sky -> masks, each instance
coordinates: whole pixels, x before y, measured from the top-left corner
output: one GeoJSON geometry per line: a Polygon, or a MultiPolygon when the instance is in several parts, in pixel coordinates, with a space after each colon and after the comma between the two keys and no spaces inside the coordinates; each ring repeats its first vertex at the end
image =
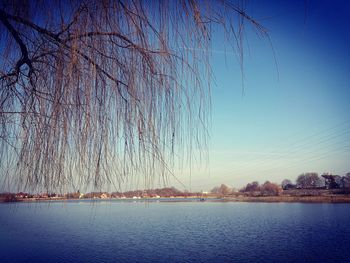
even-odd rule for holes
{"type": "MultiPolygon", "coordinates": [[[[243,86],[241,75],[240,66],[233,51],[225,54],[221,32],[214,32],[212,51],[212,63],[215,79],[212,84],[212,122],[210,131],[209,160],[207,164],[185,169],[175,174],[180,181],[189,189],[206,191],[223,183],[238,189],[249,182],[256,181],[263,183],[267,180],[278,183],[287,178],[294,181],[299,174],[306,172],[330,173],[344,175],[350,171],[350,33],[348,29],[350,5],[350,1],[249,1],[246,7],[247,13],[267,28],[270,39],[261,37],[247,27],[245,40],[243,86]]],[[[172,184],[177,187],[183,187],[174,179],[172,184]]]]}

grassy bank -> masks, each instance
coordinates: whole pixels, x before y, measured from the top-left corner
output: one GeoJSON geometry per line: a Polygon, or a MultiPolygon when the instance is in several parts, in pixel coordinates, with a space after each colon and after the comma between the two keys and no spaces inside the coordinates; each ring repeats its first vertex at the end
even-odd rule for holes
{"type": "Polygon", "coordinates": [[[350,203],[350,195],[337,195],[321,196],[323,195],[317,196],[290,196],[282,195],[280,196],[261,196],[257,197],[249,196],[227,197],[223,198],[224,201],[245,202],[291,202],[312,203],[350,203]]]}

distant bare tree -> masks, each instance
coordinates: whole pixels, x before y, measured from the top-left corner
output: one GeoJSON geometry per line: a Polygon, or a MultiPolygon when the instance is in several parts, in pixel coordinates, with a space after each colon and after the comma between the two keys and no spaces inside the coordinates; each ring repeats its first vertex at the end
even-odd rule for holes
{"type": "Polygon", "coordinates": [[[297,185],[297,187],[305,189],[310,188],[316,188],[321,186],[324,185],[324,184],[321,178],[319,177],[317,173],[312,172],[310,173],[306,173],[299,175],[296,181],[297,185]]]}
{"type": "Polygon", "coordinates": [[[223,183],[220,187],[220,191],[221,195],[225,196],[230,194],[232,191],[232,189],[226,185],[224,184],[223,183]]]}
{"type": "Polygon", "coordinates": [[[350,190],[350,173],[348,173],[344,176],[342,176],[341,181],[342,187],[346,189],[350,190]]]}
{"type": "Polygon", "coordinates": [[[220,195],[225,196],[231,193],[232,191],[232,189],[226,185],[225,184],[221,184],[220,186],[215,187],[211,190],[211,194],[212,193],[220,195]]]}
{"type": "Polygon", "coordinates": [[[258,182],[257,181],[253,181],[255,182],[249,183],[239,191],[243,192],[253,192],[260,191],[260,187],[258,182]]]}
{"type": "Polygon", "coordinates": [[[214,194],[219,194],[220,188],[219,186],[214,186],[216,187],[212,188],[210,192],[214,194]]]}
{"type": "Polygon", "coordinates": [[[292,181],[288,179],[284,179],[281,184],[282,189],[286,190],[288,189],[295,188],[295,186],[292,182],[292,181]]]}
{"type": "Polygon", "coordinates": [[[270,181],[266,181],[263,185],[260,186],[261,195],[268,196],[276,196],[280,194],[282,190],[280,186],[278,184],[269,182],[270,181]]]}
{"type": "Polygon", "coordinates": [[[320,175],[324,178],[326,188],[329,189],[336,189],[342,187],[342,177],[338,175],[326,174],[322,174],[324,175],[320,175]]]}
{"type": "Polygon", "coordinates": [[[16,185],[22,189],[45,189],[49,191],[63,187],[89,185],[99,187],[105,184],[121,183],[140,175],[151,184],[156,177],[166,181],[175,152],[184,155],[191,156],[192,149],[199,149],[201,153],[206,147],[208,117],[210,109],[210,80],[212,74],[209,61],[212,28],[220,25],[228,41],[237,52],[239,60],[242,64],[244,27],[247,22],[265,36],[266,30],[244,12],[243,6],[227,1],[146,1],[98,0],[86,1],[73,0],[39,1],[3,0],[0,4],[0,171],[4,186],[16,185]]]}

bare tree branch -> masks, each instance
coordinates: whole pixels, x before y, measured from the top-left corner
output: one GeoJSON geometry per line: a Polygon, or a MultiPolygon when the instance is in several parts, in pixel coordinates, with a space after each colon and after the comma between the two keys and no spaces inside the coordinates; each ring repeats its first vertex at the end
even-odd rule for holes
{"type": "Polygon", "coordinates": [[[99,188],[105,185],[137,184],[142,182],[146,187],[158,182],[167,182],[170,176],[175,177],[173,170],[176,157],[192,163],[194,151],[205,155],[208,136],[207,126],[210,118],[210,86],[212,74],[210,64],[210,48],[212,28],[217,27],[223,28],[227,40],[238,53],[239,61],[243,64],[243,53],[244,21],[265,35],[267,31],[246,13],[240,5],[229,1],[144,1],[140,0],[130,1],[113,0],[107,1],[79,1],[69,0],[47,1],[26,1],[19,7],[19,1],[3,0],[0,4],[0,35],[2,42],[0,46],[0,153],[0,180],[21,190],[43,191],[63,191],[78,186],[99,188]]]}

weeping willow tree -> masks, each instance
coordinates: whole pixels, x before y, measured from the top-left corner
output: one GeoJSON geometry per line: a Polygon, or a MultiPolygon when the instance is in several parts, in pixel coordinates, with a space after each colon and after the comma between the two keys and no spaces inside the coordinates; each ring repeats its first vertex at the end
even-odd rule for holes
{"type": "Polygon", "coordinates": [[[157,180],[166,180],[171,174],[175,155],[191,159],[192,149],[206,150],[207,128],[210,112],[210,43],[213,29],[220,27],[227,42],[233,47],[242,63],[244,27],[247,23],[263,35],[267,32],[244,12],[244,6],[228,1],[197,1],[193,0],[165,1],[121,1],[115,0],[97,1],[27,1],[5,0],[0,2],[0,173],[2,186],[8,187],[15,186],[22,190],[38,190],[56,191],[72,187],[93,186],[98,188],[108,184],[117,185],[141,177],[150,184],[157,180]]]}

